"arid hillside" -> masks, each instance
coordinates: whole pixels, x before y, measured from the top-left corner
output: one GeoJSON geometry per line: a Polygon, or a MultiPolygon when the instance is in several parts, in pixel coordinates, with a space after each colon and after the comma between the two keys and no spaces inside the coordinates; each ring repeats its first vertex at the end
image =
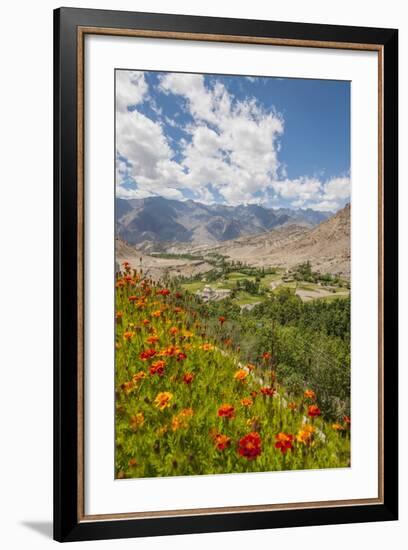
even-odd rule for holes
{"type": "MultiPolygon", "coordinates": [[[[338,273],[344,277],[350,278],[350,205],[346,205],[343,209],[330,218],[311,229],[296,225],[290,225],[258,235],[243,237],[225,242],[217,246],[212,246],[211,250],[234,260],[242,261],[254,266],[272,266],[290,268],[308,260],[310,261],[314,269],[322,272],[333,273],[338,273]]],[[[191,252],[205,252],[206,247],[190,248],[191,252]]]]}

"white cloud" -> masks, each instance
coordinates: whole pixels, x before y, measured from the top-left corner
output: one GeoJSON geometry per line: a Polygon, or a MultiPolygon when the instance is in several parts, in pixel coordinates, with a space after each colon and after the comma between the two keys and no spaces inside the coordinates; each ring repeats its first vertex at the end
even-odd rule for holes
{"type": "Polygon", "coordinates": [[[350,199],[350,177],[333,178],[325,182],[315,177],[311,178],[307,177],[301,177],[293,180],[287,179],[273,182],[272,186],[281,198],[288,200],[290,205],[295,208],[311,208],[324,211],[335,211],[344,206],[350,199]]]}
{"type": "Polygon", "coordinates": [[[277,155],[279,137],[283,131],[283,120],[277,113],[267,112],[257,104],[256,100],[236,101],[221,82],[215,82],[212,87],[206,87],[204,77],[200,75],[174,74],[166,74],[161,80],[160,87],[166,93],[182,96],[186,102],[187,109],[194,122],[184,129],[190,134],[191,142],[186,143],[183,150],[183,167],[187,169],[185,184],[194,190],[202,200],[209,197],[207,185],[212,185],[229,203],[234,204],[253,200],[253,193],[267,188],[272,178],[276,178],[279,166],[277,155]]]}
{"type": "Polygon", "coordinates": [[[139,71],[134,71],[116,70],[116,108],[117,112],[127,112],[127,107],[130,106],[137,105],[143,101],[148,91],[148,86],[145,80],[144,73],[139,71]]]}
{"type": "Polygon", "coordinates": [[[296,208],[311,207],[323,210],[337,210],[349,199],[350,181],[348,177],[338,177],[323,183],[320,177],[301,177],[293,179],[286,178],[286,167],[279,162],[280,138],[284,129],[284,122],[281,116],[272,110],[265,110],[254,98],[238,101],[220,81],[212,81],[209,87],[202,75],[168,73],[161,77],[159,87],[162,93],[176,95],[184,100],[184,110],[192,117],[189,123],[181,127],[189,138],[178,140],[181,157],[176,161],[171,143],[175,141],[163,131],[167,125],[180,128],[180,124],[169,118],[149,93],[148,85],[142,72],[117,71],[117,101],[116,134],[118,154],[126,158],[128,163],[118,163],[118,196],[138,197],[158,194],[170,198],[183,199],[181,188],[188,188],[199,200],[209,203],[221,195],[228,204],[257,202],[276,203],[279,197],[283,203],[296,208]],[[154,121],[137,110],[128,111],[128,105],[137,105],[148,100],[150,106],[159,116],[159,121],[154,121]],[[137,184],[137,189],[131,190],[121,185],[131,177],[137,184]]]}

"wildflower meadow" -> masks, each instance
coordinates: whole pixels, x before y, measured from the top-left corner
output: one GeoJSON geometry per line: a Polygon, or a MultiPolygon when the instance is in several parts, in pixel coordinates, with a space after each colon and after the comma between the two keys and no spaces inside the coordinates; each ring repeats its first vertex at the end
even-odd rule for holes
{"type": "Polygon", "coordinates": [[[229,338],[229,317],[220,315],[215,320],[217,339],[209,332],[206,319],[201,318],[191,296],[169,283],[165,286],[145,277],[126,262],[116,279],[116,362],[115,385],[116,396],[115,441],[115,477],[122,478],[214,474],[345,467],[350,466],[350,417],[345,415],[338,419],[327,418],[319,400],[319,389],[305,386],[295,394],[286,388],[284,380],[279,380],[274,369],[273,353],[266,348],[253,363],[243,362],[239,344],[229,338]]]}

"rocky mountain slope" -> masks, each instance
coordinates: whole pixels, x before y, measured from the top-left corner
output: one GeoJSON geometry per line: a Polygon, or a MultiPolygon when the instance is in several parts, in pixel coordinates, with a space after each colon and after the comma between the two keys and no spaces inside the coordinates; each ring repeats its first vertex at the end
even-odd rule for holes
{"type": "MultiPolygon", "coordinates": [[[[262,234],[231,240],[210,249],[233,260],[239,260],[255,266],[278,266],[290,268],[308,260],[310,261],[314,269],[322,272],[339,273],[345,277],[350,278],[350,205],[348,204],[333,216],[312,229],[295,225],[290,225],[262,234]]],[[[197,247],[190,249],[203,252],[206,247],[197,247]]]]}
{"type": "Polygon", "coordinates": [[[228,206],[216,204],[206,205],[190,200],[184,201],[170,200],[160,197],[150,197],[143,199],[116,199],[117,237],[131,244],[139,244],[143,242],[163,243],[175,243],[213,244],[250,235],[255,235],[270,231],[277,228],[292,224],[311,227],[327,219],[332,213],[315,211],[310,209],[293,210],[284,208],[276,209],[269,209],[255,204],[234,206],[228,206]]]}

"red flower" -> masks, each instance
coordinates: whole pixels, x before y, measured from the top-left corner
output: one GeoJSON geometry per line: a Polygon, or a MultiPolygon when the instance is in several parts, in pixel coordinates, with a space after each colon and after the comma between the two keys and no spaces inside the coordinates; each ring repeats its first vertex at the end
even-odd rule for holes
{"type": "Polygon", "coordinates": [[[214,437],[215,445],[216,443],[216,448],[219,450],[224,450],[228,447],[229,447],[231,442],[231,438],[223,434],[217,433],[214,437]]]}
{"type": "Polygon", "coordinates": [[[130,295],[132,296],[128,296],[130,297],[128,298],[130,302],[134,302],[135,301],[139,298],[138,297],[134,295],[130,295]]]}
{"type": "Polygon", "coordinates": [[[177,361],[182,361],[186,359],[187,357],[187,355],[185,353],[181,352],[179,353],[178,353],[177,357],[177,361]]]}
{"type": "Polygon", "coordinates": [[[258,432],[251,432],[240,439],[238,443],[238,451],[239,455],[244,457],[249,460],[253,460],[262,453],[261,442],[261,438],[258,432]]]}
{"type": "Polygon", "coordinates": [[[233,406],[229,404],[224,404],[219,408],[217,413],[219,417],[233,418],[235,415],[235,411],[233,406]]]}
{"type": "Polygon", "coordinates": [[[194,377],[195,376],[191,373],[185,373],[183,376],[183,382],[188,385],[193,381],[194,377]]]}
{"type": "Polygon", "coordinates": [[[276,392],[277,391],[273,388],[269,386],[264,386],[260,388],[260,392],[264,395],[267,396],[273,396],[276,392]]]}
{"type": "Polygon", "coordinates": [[[166,363],[163,360],[159,360],[151,364],[149,371],[152,376],[156,374],[161,377],[164,375],[166,363]]]}
{"type": "Polygon", "coordinates": [[[308,408],[308,416],[313,417],[317,417],[321,415],[321,410],[315,405],[310,405],[308,408]]]}
{"type": "Polygon", "coordinates": [[[344,423],[347,425],[351,425],[351,420],[349,416],[345,415],[343,418],[344,423]]]}
{"type": "Polygon", "coordinates": [[[271,357],[271,353],[267,352],[264,352],[262,355],[263,359],[266,361],[270,359],[271,359],[272,355],[271,357]]]}
{"type": "Polygon", "coordinates": [[[141,360],[147,360],[155,356],[156,354],[156,350],[152,349],[148,349],[142,352],[141,352],[139,356],[141,360]]]}
{"type": "Polygon", "coordinates": [[[218,319],[221,325],[223,325],[226,320],[226,317],[222,316],[221,315],[218,319]]]}
{"type": "Polygon", "coordinates": [[[157,294],[164,296],[166,296],[170,294],[170,290],[166,288],[164,288],[157,292],[157,294]]]}
{"type": "Polygon", "coordinates": [[[275,448],[280,449],[281,453],[284,454],[289,450],[293,450],[292,442],[294,438],[293,434],[289,434],[282,432],[275,436],[276,441],[275,446],[275,448]]]}

